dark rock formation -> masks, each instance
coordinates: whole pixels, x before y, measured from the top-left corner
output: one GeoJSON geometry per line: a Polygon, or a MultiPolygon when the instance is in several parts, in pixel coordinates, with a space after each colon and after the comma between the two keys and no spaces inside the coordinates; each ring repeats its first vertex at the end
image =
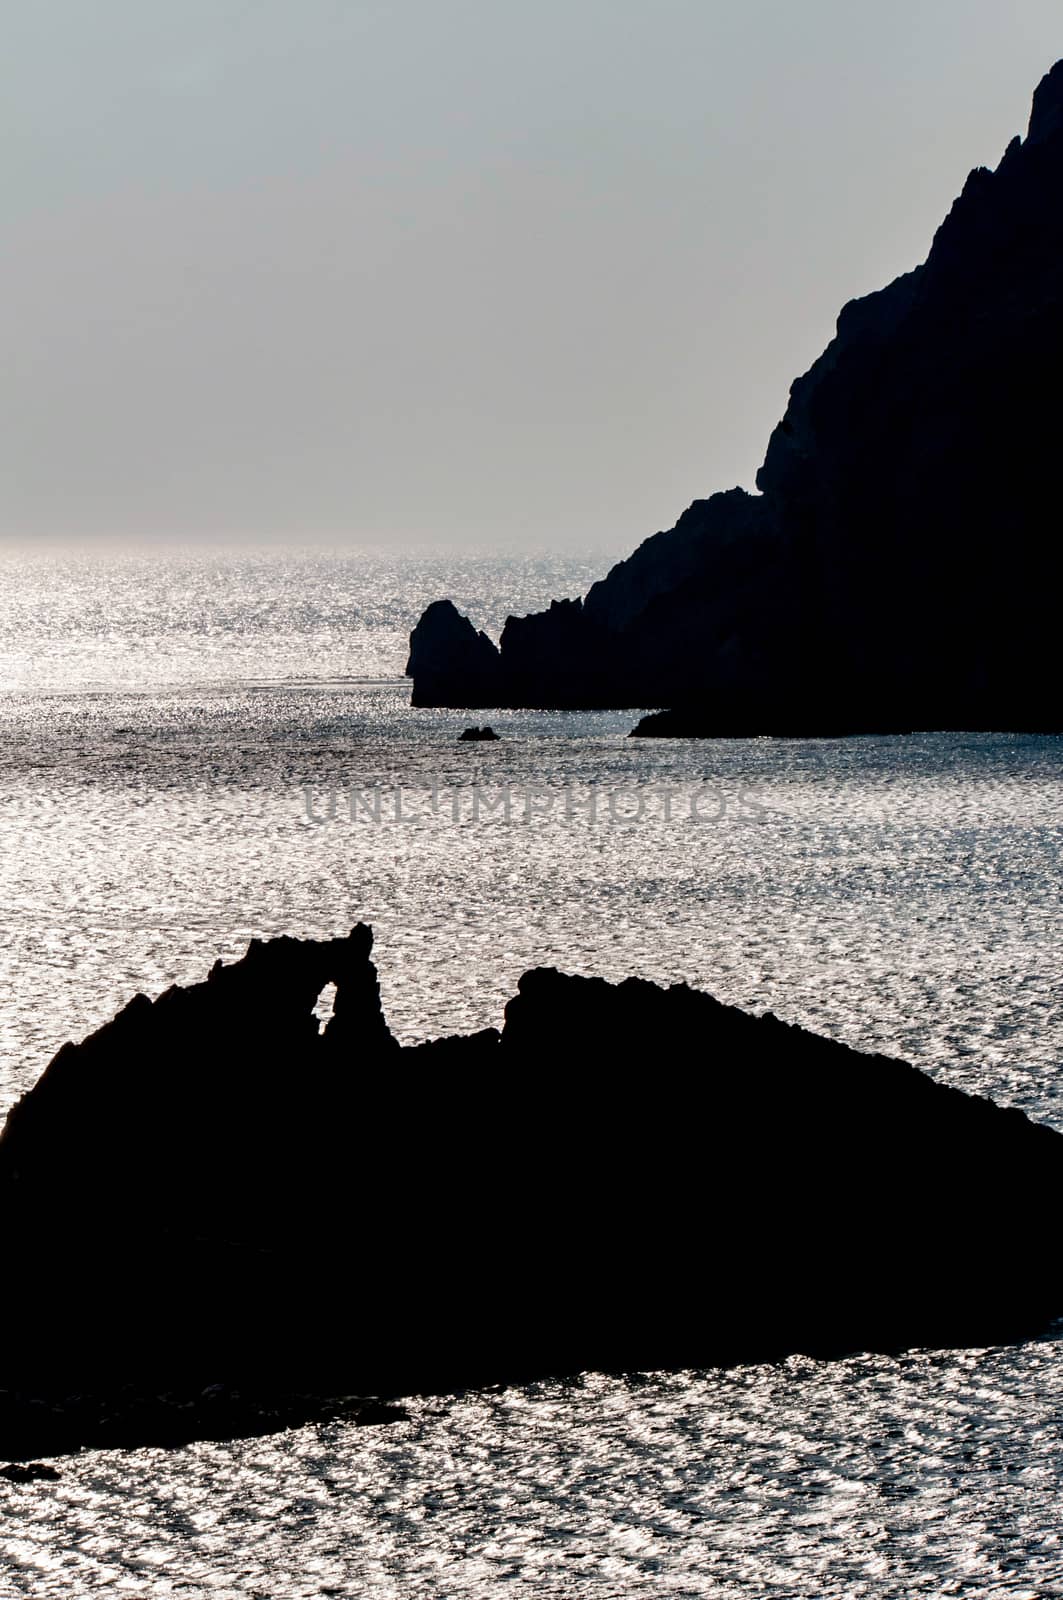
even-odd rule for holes
{"type": "Polygon", "coordinates": [[[675,710],[666,710],[645,714],[631,731],[629,737],[695,738],[705,736],[705,716],[699,708],[685,707],[675,710]]]}
{"type": "Polygon", "coordinates": [[[477,631],[449,600],[439,600],[428,606],[410,637],[410,652],[405,673],[414,678],[413,705],[467,707],[498,703],[499,651],[485,633],[477,631]]]}
{"type": "Polygon", "coordinates": [[[0,1467],[0,1477],[16,1483],[24,1483],[42,1481],[60,1481],[61,1475],[59,1471],[47,1464],[39,1462],[29,1462],[25,1464],[13,1463],[0,1467]]]}
{"type": "MultiPolygon", "coordinates": [[[[755,1018],[691,990],[528,972],[506,1009],[505,1028],[400,1050],[381,1016],[369,929],[358,926],[347,940],[254,942],[241,963],[215,967],[206,983],[134,1001],[80,1046],[66,1045],[10,1115],[0,1143],[0,1208],[7,1296],[0,1340],[0,1457],[45,1455],[87,1441],[125,1444],[267,1429],[323,1413],[322,1397],[399,1394],[588,1369],[654,1369],[913,1345],[980,1343],[1038,1333],[1063,1306],[1055,1261],[1063,1198],[1063,1136],[935,1082],[904,1063],[858,1053],[769,1017],[755,1018]],[[336,983],[335,1014],[323,1033],[312,1010],[321,985],[336,983]]],[[[355,1407],[357,1420],[384,1421],[390,1413],[355,1407]]]]}
{"type": "MultiPolygon", "coordinates": [[[[1058,444],[1063,428],[1063,61],[1036,91],[1027,138],[1011,142],[995,172],[974,171],[935,238],[927,261],[883,290],[844,306],[831,344],[809,372],[795,382],[757,478],[758,496],[737,489],[691,505],[673,529],[650,539],[579,600],[506,624],[499,650],[479,682],[485,705],[582,707],[673,706],[685,731],[728,734],[869,732],[935,728],[1057,730],[1061,725],[1059,653],[1054,641],[1060,578],[1058,444]]],[[[436,652],[430,673],[411,655],[415,704],[441,703],[465,670],[464,647],[436,652]]]]}
{"type": "Polygon", "coordinates": [[[499,736],[488,724],[482,727],[476,726],[467,727],[459,736],[459,742],[491,742],[499,740],[499,736]]]}

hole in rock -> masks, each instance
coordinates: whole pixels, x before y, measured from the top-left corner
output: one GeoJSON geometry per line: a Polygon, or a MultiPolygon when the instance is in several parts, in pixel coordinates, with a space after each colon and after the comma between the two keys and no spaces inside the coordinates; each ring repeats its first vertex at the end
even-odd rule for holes
{"type": "Polygon", "coordinates": [[[312,1012],[319,1019],[319,1032],[324,1032],[325,1028],[332,1017],[336,990],[336,985],[328,982],[322,990],[318,997],[312,1012]]]}

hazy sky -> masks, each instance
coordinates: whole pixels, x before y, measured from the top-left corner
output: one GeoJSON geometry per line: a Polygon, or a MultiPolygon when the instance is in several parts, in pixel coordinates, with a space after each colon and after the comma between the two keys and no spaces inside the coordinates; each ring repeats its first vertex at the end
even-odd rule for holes
{"type": "Polygon", "coordinates": [[[0,91],[5,125],[1,538],[627,546],[672,521],[693,497],[752,479],[792,380],[824,346],[841,303],[916,263],[972,165],[995,165],[1010,135],[1025,128],[1032,88],[1063,49],[1060,0],[892,0],[304,0],[7,0],[0,91]]]}

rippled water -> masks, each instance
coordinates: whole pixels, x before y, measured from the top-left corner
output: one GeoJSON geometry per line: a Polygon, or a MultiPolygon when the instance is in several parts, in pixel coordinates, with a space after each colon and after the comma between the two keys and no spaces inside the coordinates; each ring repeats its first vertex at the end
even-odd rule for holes
{"type": "MultiPolygon", "coordinates": [[[[425,600],[449,591],[485,625],[585,586],[603,562],[410,561],[300,556],[0,563],[0,1093],[6,1106],[60,1044],[105,1020],[133,992],[201,978],[216,955],[236,955],[253,933],[335,934],[360,918],[374,923],[387,1016],[404,1039],[494,1023],[521,970],[547,961],[575,971],[689,980],[752,1009],[768,1009],[862,1047],[886,1050],[1059,1125],[1063,1018],[1059,1005],[1063,740],[980,735],[795,742],[654,743],[626,739],[633,715],[492,714],[500,744],[459,747],[460,714],[411,711],[401,673],[407,630],[425,600]]],[[[268,1440],[164,1452],[91,1453],[63,1463],[59,1484],[0,1485],[0,1596],[13,1595],[619,1595],[1063,1595],[1060,1346],[1050,1340],[1016,1349],[581,1382],[413,1403],[409,1424],[303,1429],[268,1440]]]]}
{"type": "Polygon", "coordinates": [[[399,558],[383,552],[166,552],[114,555],[17,553],[0,549],[0,691],[64,692],[92,687],[133,689],[217,682],[394,678],[404,673],[408,632],[427,603],[445,593],[497,638],[509,610],[519,614],[543,606],[551,596],[580,594],[613,559],[601,553],[565,558],[548,555],[502,558],[460,554],[399,558]]]}
{"type": "Polygon", "coordinates": [[[777,1368],[555,1383],[415,1403],[409,1423],[370,1429],[323,1427],[264,1441],[81,1457],[60,1484],[13,1490],[26,1520],[7,1548],[17,1559],[14,1594],[108,1592],[167,1595],[440,1597],[516,1594],[556,1597],[639,1595],[804,1597],[886,1595],[1043,1597],[1061,1592],[1063,1499],[1053,1462],[1061,1448],[1056,1343],[1011,1352],[991,1351],[819,1364],[796,1358],[777,1368]]]}

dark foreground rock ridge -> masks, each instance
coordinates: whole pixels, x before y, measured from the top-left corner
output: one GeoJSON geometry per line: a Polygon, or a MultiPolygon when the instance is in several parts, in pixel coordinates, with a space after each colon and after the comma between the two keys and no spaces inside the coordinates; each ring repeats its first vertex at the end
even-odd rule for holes
{"type": "Polygon", "coordinates": [[[162,1443],[269,1429],[339,1411],[371,1423],[395,1414],[363,1399],[597,1370],[673,1369],[870,1349],[976,1344],[1039,1335],[1063,1309],[1057,1250],[1063,1211],[1063,1137],[1013,1111],[942,1085],[903,1062],[860,1053],[768,1016],[752,1016],[681,985],[665,989],[634,978],[617,985],[542,968],[525,974],[498,1030],[399,1048],[382,1015],[368,926],[341,939],[254,941],[241,962],[215,965],[206,982],[133,1001],[80,1045],[66,1044],[10,1114],[0,1142],[0,1205],[6,1297],[0,1344],[0,1459],[48,1455],[86,1443],[162,1443]],[[333,1016],[322,1032],[313,1006],[324,985],[336,984],[333,1016]]]}
{"type": "Polygon", "coordinates": [[[825,353],[792,386],[786,413],[771,436],[754,495],[737,488],[691,504],[673,528],[647,540],[580,599],[555,601],[545,613],[507,620],[498,648],[445,600],[428,607],[410,638],[414,705],[591,708],[668,706],[677,718],[640,727],[646,735],[895,732],[937,729],[1059,731],[1062,722],[1056,612],[1060,590],[1059,443],[1063,430],[1063,60],[1036,90],[1027,136],[1012,140],[995,170],[975,169],[939,230],[925,262],[884,289],[846,304],[825,353]]]}

